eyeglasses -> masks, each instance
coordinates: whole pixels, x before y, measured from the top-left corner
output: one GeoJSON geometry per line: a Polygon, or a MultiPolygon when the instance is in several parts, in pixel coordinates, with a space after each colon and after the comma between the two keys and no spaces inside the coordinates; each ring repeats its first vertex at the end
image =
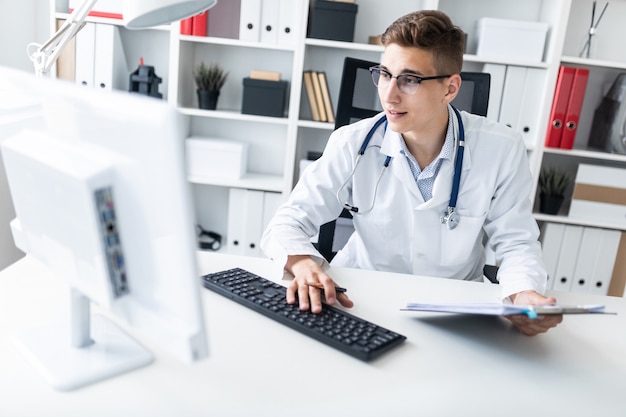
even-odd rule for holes
{"type": "Polygon", "coordinates": [[[446,78],[452,75],[442,75],[423,77],[411,74],[400,74],[396,76],[392,76],[392,74],[378,66],[374,66],[369,68],[374,85],[380,88],[388,88],[388,87],[394,77],[398,87],[404,94],[411,95],[416,93],[421,82],[423,81],[446,78]]]}

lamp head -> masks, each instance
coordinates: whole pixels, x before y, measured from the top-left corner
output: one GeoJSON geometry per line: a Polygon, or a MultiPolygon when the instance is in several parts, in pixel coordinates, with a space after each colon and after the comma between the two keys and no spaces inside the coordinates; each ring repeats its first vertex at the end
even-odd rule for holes
{"type": "Polygon", "coordinates": [[[140,29],[165,24],[195,15],[214,6],[218,0],[132,0],[123,2],[123,17],[125,26],[130,29],[140,29]]]}

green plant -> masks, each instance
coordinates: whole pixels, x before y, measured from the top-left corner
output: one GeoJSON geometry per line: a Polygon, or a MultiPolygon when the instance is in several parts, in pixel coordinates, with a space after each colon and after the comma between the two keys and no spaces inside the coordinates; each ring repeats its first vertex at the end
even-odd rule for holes
{"type": "Polygon", "coordinates": [[[545,168],[541,171],[538,184],[541,195],[551,197],[563,197],[566,190],[573,178],[566,172],[553,167],[545,168]]]}
{"type": "Polygon", "coordinates": [[[223,68],[218,64],[212,64],[207,66],[203,61],[196,68],[193,73],[197,88],[200,90],[215,91],[220,91],[228,76],[228,72],[224,72],[223,68]]]}

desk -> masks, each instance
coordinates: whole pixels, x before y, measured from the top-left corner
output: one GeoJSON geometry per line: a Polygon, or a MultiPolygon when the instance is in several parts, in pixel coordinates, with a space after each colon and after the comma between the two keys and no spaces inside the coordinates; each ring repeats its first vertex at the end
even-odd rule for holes
{"type": "MultiPolygon", "coordinates": [[[[212,292],[202,289],[210,347],[210,357],[194,365],[184,365],[140,338],[155,353],[156,361],[148,367],[69,393],[57,392],[48,387],[7,340],[12,329],[45,319],[61,306],[56,296],[66,291],[58,281],[46,278],[46,271],[26,257],[0,273],[0,416],[182,416],[430,416],[614,416],[626,413],[626,299],[555,292],[562,303],[603,303],[618,316],[566,316],[562,324],[543,335],[529,338],[518,333],[503,319],[399,311],[408,302],[455,301],[490,302],[498,300],[499,290],[496,285],[425,277],[345,269],[334,269],[334,278],[348,290],[356,305],[351,312],[408,336],[406,343],[371,363],[362,362],[315,341],[212,292]]],[[[238,266],[279,281],[281,273],[266,259],[200,253],[198,258],[201,274],[238,266]]]]}

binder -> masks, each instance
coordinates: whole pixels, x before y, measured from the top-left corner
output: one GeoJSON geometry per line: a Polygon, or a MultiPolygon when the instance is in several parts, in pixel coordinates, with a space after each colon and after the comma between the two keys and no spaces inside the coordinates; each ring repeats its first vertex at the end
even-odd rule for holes
{"type": "Polygon", "coordinates": [[[581,111],[584,99],[585,92],[589,75],[589,70],[585,68],[576,68],[567,107],[563,132],[561,140],[560,147],[564,149],[572,149],[574,144],[576,134],[581,111]]]}
{"type": "Polygon", "coordinates": [[[312,71],[308,70],[303,72],[303,78],[305,90],[306,95],[309,106],[311,112],[311,116],[313,121],[321,121],[319,112],[317,106],[317,102],[315,96],[314,85],[313,87],[312,71]]]}
{"type": "Polygon", "coordinates": [[[260,238],[283,201],[282,194],[278,192],[264,192],[263,203],[263,215],[261,235],[258,237],[260,242],[260,238]]]}
{"type": "Polygon", "coordinates": [[[610,283],[608,293],[609,296],[615,296],[620,297],[624,296],[625,292],[624,290],[626,286],[626,233],[621,231],[621,236],[618,245],[618,249],[615,258],[612,277],[610,283]]]}
{"type": "Polygon", "coordinates": [[[549,123],[544,146],[558,148],[560,147],[569,99],[571,89],[574,78],[575,68],[564,66],[560,66],[558,75],[549,119],[549,123]]]}
{"type": "Polygon", "coordinates": [[[335,123],[334,111],[333,108],[330,96],[330,93],[325,72],[318,72],[318,74],[324,107],[325,112],[327,120],[326,121],[330,123],[335,123]]]}
{"type": "Polygon", "coordinates": [[[579,252],[576,262],[575,271],[571,291],[576,292],[587,292],[595,278],[594,269],[597,260],[600,255],[599,253],[600,243],[602,239],[602,229],[591,227],[584,227],[583,230],[579,252]]]}
{"type": "Polygon", "coordinates": [[[110,91],[115,88],[126,90],[129,75],[122,43],[118,27],[113,25],[103,24],[95,24],[95,54],[93,68],[93,87],[110,91]]]}
{"type": "Polygon", "coordinates": [[[509,126],[521,134],[528,148],[531,148],[535,146],[539,114],[536,110],[540,107],[541,99],[542,86],[545,82],[545,70],[537,68],[531,68],[512,66],[507,67],[500,112],[500,121],[509,126]]]}
{"type": "Polygon", "coordinates": [[[93,87],[94,83],[95,40],[95,23],[87,23],[78,33],[76,37],[76,43],[75,82],[80,85],[87,87],[93,87]]]}
{"type": "Polygon", "coordinates": [[[260,191],[235,188],[229,189],[229,209],[227,234],[228,240],[228,249],[229,253],[249,256],[260,256],[261,252],[259,247],[260,239],[263,230],[263,222],[264,192],[260,191]]]}
{"type": "Polygon", "coordinates": [[[229,204],[228,227],[227,231],[228,245],[227,249],[229,253],[249,256],[262,256],[260,245],[260,241],[262,234],[282,202],[282,194],[275,192],[268,192],[235,188],[229,189],[229,204]]]}
{"type": "Polygon", "coordinates": [[[555,280],[558,261],[564,234],[565,225],[560,223],[545,223],[542,228],[541,236],[542,250],[542,255],[548,276],[547,289],[552,289],[555,280]]]}
{"type": "Polygon", "coordinates": [[[192,35],[193,33],[193,17],[189,17],[182,20],[181,19],[180,26],[180,34],[183,35],[192,35]]]}
{"type": "Polygon", "coordinates": [[[572,282],[574,277],[576,262],[579,252],[580,244],[583,230],[583,226],[566,225],[560,250],[559,257],[555,274],[555,279],[553,283],[552,289],[559,291],[570,291],[572,287],[572,282]]]}
{"type": "Polygon", "coordinates": [[[296,44],[298,35],[297,24],[299,21],[301,2],[292,0],[280,0],[278,20],[278,44],[291,45],[296,44]]]}
{"type": "Polygon", "coordinates": [[[506,75],[506,65],[489,63],[484,65],[482,71],[491,75],[490,90],[488,106],[487,118],[494,121],[499,121],[501,103],[506,75]]]}
{"type": "Polygon", "coordinates": [[[205,11],[192,17],[192,35],[197,36],[207,36],[208,30],[208,11],[205,11]]]}
{"type": "Polygon", "coordinates": [[[261,15],[260,41],[263,43],[274,44],[278,43],[278,36],[280,0],[262,0],[261,15]]]}
{"type": "Polygon", "coordinates": [[[245,41],[258,42],[260,38],[261,6],[262,6],[261,0],[241,0],[240,12],[239,40],[245,41]]]}
{"type": "Polygon", "coordinates": [[[312,81],[317,110],[318,110],[319,114],[320,121],[325,122],[327,121],[327,117],[323,101],[320,82],[318,74],[316,71],[312,71],[311,74],[312,81]]]}
{"type": "Polygon", "coordinates": [[[519,122],[519,130],[528,148],[532,148],[537,145],[538,140],[537,136],[540,116],[538,109],[541,108],[542,97],[546,80],[546,70],[538,68],[526,68],[526,73],[524,83],[524,93],[522,97],[522,101],[519,122]]]}
{"type": "Polygon", "coordinates": [[[588,293],[607,296],[612,277],[622,233],[616,230],[601,229],[601,236],[597,251],[597,255],[593,271],[593,278],[588,288],[588,293]]]}

